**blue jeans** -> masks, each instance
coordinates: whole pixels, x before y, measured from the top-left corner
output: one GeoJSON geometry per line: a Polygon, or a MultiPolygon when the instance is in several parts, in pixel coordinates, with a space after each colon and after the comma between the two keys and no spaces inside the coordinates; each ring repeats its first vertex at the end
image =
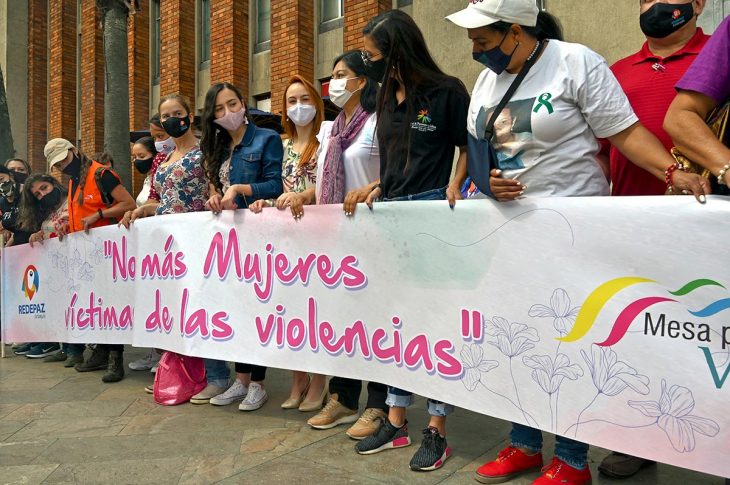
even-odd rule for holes
{"type": "Polygon", "coordinates": [[[210,385],[215,385],[219,387],[227,388],[230,376],[230,370],[226,362],[213,359],[204,359],[207,382],[210,385]]]}
{"type": "Polygon", "coordinates": [[[391,198],[384,198],[382,202],[407,201],[417,201],[440,200],[446,200],[446,187],[442,187],[444,188],[435,189],[420,193],[416,194],[409,195],[391,198]]]}
{"type": "MultiPolygon", "coordinates": [[[[413,404],[414,400],[413,393],[392,387],[388,387],[386,402],[387,406],[406,408],[413,404]]],[[[430,416],[438,416],[445,417],[454,412],[454,406],[452,405],[430,399],[428,399],[428,411],[430,416]]]]}
{"type": "Polygon", "coordinates": [[[66,353],[67,356],[76,356],[83,355],[85,348],[85,344],[63,343],[62,346],[62,351],[66,353]]]}
{"type": "MultiPolygon", "coordinates": [[[[556,436],[555,456],[572,467],[581,470],[586,467],[589,445],[567,438],[560,436],[556,436]]],[[[514,447],[525,448],[535,452],[541,451],[543,444],[543,436],[540,430],[517,423],[513,423],[513,427],[511,433],[511,442],[514,447]]]]}

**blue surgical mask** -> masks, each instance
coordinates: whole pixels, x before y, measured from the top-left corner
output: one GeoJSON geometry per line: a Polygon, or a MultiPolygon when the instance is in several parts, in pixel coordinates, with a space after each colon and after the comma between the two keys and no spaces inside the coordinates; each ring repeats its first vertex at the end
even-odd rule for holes
{"type": "Polygon", "coordinates": [[[498,75],[505,71],[509,64],[519,44],[519,42],[510,54],[506,54],[501,50],[501,46],[506,38],[509,32],[508,30],[503,37],[499,45],[492,49],[478,53],[473,53],[473,59],[482,64],[498,75]]]}

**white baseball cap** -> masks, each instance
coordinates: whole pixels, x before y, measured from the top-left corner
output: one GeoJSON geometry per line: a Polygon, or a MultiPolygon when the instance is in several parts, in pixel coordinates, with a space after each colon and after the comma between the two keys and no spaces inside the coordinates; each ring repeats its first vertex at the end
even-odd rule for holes
{"type": "Polygon", "coordinates": [[[500,21],[530,27],[536,26],[539,11],[535,0],[469,0],[469,5],[464,9],[447,16],[446,19],[463,28],[471,29],[487,26],[500,21]]]}

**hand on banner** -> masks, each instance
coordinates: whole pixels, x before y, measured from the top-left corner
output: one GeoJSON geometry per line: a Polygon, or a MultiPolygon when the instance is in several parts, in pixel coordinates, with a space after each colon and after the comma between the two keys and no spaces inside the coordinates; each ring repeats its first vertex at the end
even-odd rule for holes
{"type": "Polygon", "coordinates": [[[708,179],[698,174],[685,172],[681,170],[676,170],[672,175],[672,179],[673,187],[677,190],[681,190],[682,193],[687,195],[691,194],[694,195],[698,202],[703,203],[707,202],[705,196],[711,194],[711,186],[708,179]]]}
{"type": "Polygon", "coordinates": [[[250,210],[254,213],[258,214],[258,213],[262,212],[263,208],[266,207],[272,207],[273,205],[270,201],[262,199],[259,199],[254,202],[248,206],[250,210]]]}
{"type": "Polygon", "coordinates": [[[372,212],[373,209],[373,203],[380,198],[382,194],[382,190],[379,184],[371,190],[366,199],[365,202],[368,207],[372,212]]]}
{"type": "Polygon", "coordinates": [[[503,202],[513,200],[522,195],[527,188],[528,187],[523,185],[518,180],[512,179],[501,179],[502,171],[498,169],[492,169],[490,172],[490,188],[495,198],[499,201],[503,202]]]}
{"type": "Polygon", "coordinates": [[[90,229],[93,225],[94,224],[100,220],[100,215],[96,212],[86,217],[81,219],[82,225],[83,223],[83,228],[84,232],[88,234],[88,233],[90,229]]]}
{"type": "Polygon", "coordinates": [[[281,210],[291,206],[291,201],[297,194],[293,192],[285,192],[277,199],[275,204],[278,209],[281,210]]]}
{"type": "Polygon", "coordinates": [[[450,208],[454,210],[456,200],[464,200],[459,186],[457,184],[455,187],[453,183],[448,186],[446,192],[446,196],[449,203],[450,208]]]}
{"type": "Polygon", "coordinates": [[[61,224],[56,227],[56,232],[60,241],[62,241],[64,238],[69,232],[70,227],[68,223],[63,223],[65,224],[61,224]]]}
{"type": "Polygon", "coordinates": [[[304,212],[303,207],[306,202],[306,198],[301,194],[294,194],[290,199],[290,206],[291,212],[295,220],[302,219],[304,212]]]}
{"type": "Polygon", "coordinates": [[[146,217],[145,206],[142,206],[134,210],[126,212],[123,217],[120,221],[118,225],[119,226],[123,225],[125,228],[129,229],[130,225],[137,219],[146,217]]]}
{"type": "Polygon", "coordinates": [[[238,206],[235,201],[236,198],[239,194],[238,186],[234,185],[227,190],[220,202],[223,209],[226,210],[234,210],[238,208],[238,206]]]}
{"type": "Polygon", "coordinates": [[[219,193],[215,193],[208,199],[204,205],[206,209],[212,211],[215,215],[221,212],[223,208],[221,202],[223,197],[219,193]]]}
{"type": "Polygon", "coordinates": [[[44,232],[43,230],[39,230],[39,231],[30,235],[29,239],[29,243],[31,247],[33,247],[35,242],[39,242],[42,244],[45,238],[44,232]]]}
{"type": "Polygon", "coordinates": [[[380,183],[378,181],[361,188],[352,190],[345,197],[343,207],[344,215],[350,216],[354,215],[358,203],[365,202],[372,191],[380,183]]]}

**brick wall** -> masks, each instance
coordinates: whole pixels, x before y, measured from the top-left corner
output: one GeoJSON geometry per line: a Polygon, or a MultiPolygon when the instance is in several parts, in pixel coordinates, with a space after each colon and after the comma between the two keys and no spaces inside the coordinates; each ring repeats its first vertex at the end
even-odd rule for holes
{"type": "MultiPolygon", "coordinates": [[[[129,16],[128,27],[128,57],[129,79],[130,117],[130,130],[134,131],[148,129],[150,114],[150,46],[150,13],[149,2],[145,2],[142,9],[129,16]]],[[[132,168],[132,194],[135,198],[143,186],[145,176],[132,168]]]]}
{"type": "Polygon", "coordinates": [[[28,90],[27,149],[29,162],[35,172],[42,173],[46,171],[47,162],[43,154],[43,149],[48,138],[47,80],[48,68],[48,0],[30,0],[28,16],[29,20],[28,33],[28,90]]]}
{"type": "Polygon", "coordinates": [[[195,109],[195,80],[196,76],[195,55],[196,46],[195,25],[195,18],[196,4],[195,0],[161,0],[161,50],[160,97],[174,93],[181,94],[189,99],[193,112],[195,109]]]}
{"type": "Polygon", "coordinates": [[[104,93],[105,89],[104,70],[103,33],[100,23],[101,18],[95,0],[81,0],[81,47],[82,51],[81,64],[81,83],[79,93],[81,102],[79,147],[89,155],[103,151],[104,141],[104,93]]]}
{"type": "Polygon", "coordinates": [[[314,2],[310,0],[271,0],[271,66],[272,112],[281,113],[282,107],[281,103],[288,80],[293,74],[298,74],[310,81],[314,82],[314,2]]]}
{"type": "Polygon", "coordinates": [[[211,85],[220,82],[230,82],[242,91],[244,98],[248,98],[249,86],[249,0],[212,0],[211,5],[211,54],[210,81],[211,85]]]}
{"type": "Polygon", "coordinates": [[[383,12],[390,10],[392,6],[392,0],[345,0],[344,5],[345,20],[344,29],[344,46],[345,50],[362,49],[362,30],[372,18],[383,12]]]}
{"type": "Polygon", "coordinates": [[[48,129],[48,138],[63,137],[76,144],[76,120],[77,112],[76,99],[77,91],[76,87],[77,23],[77,6],[75,0],[54,0],[49,3],[50,9],[49,16],[50,58],[48,63],[49,83],[48,89],[49,95],[48,110],[49,114],[48,129]]]}

